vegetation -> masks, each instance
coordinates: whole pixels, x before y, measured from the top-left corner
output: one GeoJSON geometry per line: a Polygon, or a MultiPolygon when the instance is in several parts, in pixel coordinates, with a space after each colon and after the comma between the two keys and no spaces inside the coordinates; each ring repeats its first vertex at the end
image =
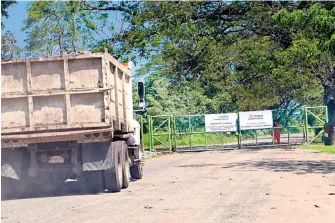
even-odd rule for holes
{"type": "Polygon", "coordinates": [[[137,63],[144,58],[145,64],[137,73],[137,77],[146,77],[148,111],[150,115],[163,114],[189,114],[220,113],[247,110],[270,109],[290,109],[291,114],[277,115],[278,120],[284,120],[304,105],[319,105],[324,101],[328,107],[330,121],[334,116],[335,80],[335,2],[277,1],[253,2],[249,1],[184,1],[180,2],[150,1],[141,2],[81,1],[38,1],[29,3],[28,14],[24,29],[28,36],[25,52],[29,55],[61,55],[86,50],[97,52],[106,47],[113,56],[121,60],[133,60],[137,63]]]}
{"type": "MultiPolygon", "coordinates": [[[[176,138],[176,146],[179,148],[183,147],[198,146],[215,145],[219,146],[223,146],[223,144],[234,143],[238,144],[237,143],[237,136],[236,136],[232,134],[212,133],[208,133],[204,134],[193,134],[177,135],[176,138]]],[[[162,148],[167,147],[160,142],[162,142],[166,144],[168,144],[168,138],[165,136],[155,136],[154,143],[155,148],[162,148]]],[[[144,134],[143,140],[144,146],[145,149],[149,149],[149,136],[148,134],[144,134]]],[[[165,133],[164,131],[163,134],[165,133]]]]}
{"type": "Polygon", "coordinates": [[[26,40],[26,52],[27,56],[52,56],[69,54],[73,52],[78,52],[87,48],[89,44],[88,40],[93,38],[94,27],[95,25],[90,23],[87,19],[88,15],[80,8],[84,5],[82,1],[66,1],[62,2],[58,1],[37,1],[29,3],[28,18],[24,21],[25,27],[21,30],[26,31],[28,36],[26,40]]]}
{"type": "MultiPolygon", "coordinates": [[[[132,16],[131,28],[122,35],[129,48],[150,59],[146,71],[153,71],[167,77],[169,82],[176,86],[192,86],[192,91],[199,92],[205,98],[206,112],[222,112],[244,110],[294,108],[304,105],[320,104],[324,89],[324,98],[328,97],[334,86],[334,17],[334,3],[311,3],[301,2],[295,3],[277,2],[151,2],[139,6],[139,12],[132,16]]],[[[326,104],[332,105],[333,101],[328,100],[326,104]]]]}
{"type": "MultiPolygon", "coordinates": [[[[1,44],[1,60],[8,60],[20,56],[21,49],[17,46],[17,41],[14,36],[13,33],[7,30],[5,33],[2,33],[1,38],[2,39],[1,44]]],[[[1,17],[4,18],[9,18],[8,8],[9,10],[9,8],[17,3],[16,1],[1,1],[1,17]]],[[[4,30],[5,26],[2,20],[1,22],[1,29],[4,30]]]]}
{"type": "Polygon", "coordinates": [[[307,149],[316,150],[332,154],[335,154],[335,146],[331,146],[317,145],[301,145],[300,148],[303,149],[307,149]]]}
{"type": "Polygon", "coordinates": [[[13,33],[9,32],[11,31],[7,31],[2,35],[1,40],[2,38],[1,45],[1,60],[5,61],[16,57],[19,57],[21,50],[17,45],[17,41],[14,37],[13,33]]]}

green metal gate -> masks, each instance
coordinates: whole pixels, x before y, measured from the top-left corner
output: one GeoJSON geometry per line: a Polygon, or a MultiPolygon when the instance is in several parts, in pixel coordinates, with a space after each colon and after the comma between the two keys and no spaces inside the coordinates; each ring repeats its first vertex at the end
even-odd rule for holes
{"type": "MultiPolygon", "coordinates": [[[[205,115],[164,115],[160,116],[149,116],[148,123],[149,129],[149,150],[155,150],[182,151],[189,150],[195,151],[199,149],[203,150],[215,148],[216,149],[236,149],[240,148],[276,146],[274,138],[274,132],[276,127],[264,129],[252,130],[239,130],[235,132],[206,132],[205,125],[205,115]]],[[[324,124],[328,122],[327,109],[326,105],[316,107],[308,107],[296,109],[276,110],[272,110],[273,122],[280,123],[280,136],[281,140],[280,145],[296,145],[304,143],[317,143],[322,142],[323,130],[324,124]]]]}
{"type": "Polygon", "coordinates": [[[173,148],[178,151],[196,150],[211,149],[226,149],[237,148],[238,144],[237,132],[206,132],[205,125],[205,115],[179,115],[173,117],[174,122],[173,123],[174,129],[171,131],[174,133],[172,137],[173,139],[173,148]]]}
{"type": "Polygon", "coordinates": [[[149,117],[149,138],[151,139],[149,145],[150,150],[160,150],[179,151],[211,149],[236,149],[238,146],[238,132],[206,132],[205,127],[205,115],[180,115],[176,116],[153,116],[149,117]]]}
{"type": "Polygon", "coordinates": [[[164,115],[162,116],[149,116],[149,146],[150,150],[158,149],[168,149],[171,153],[172,149],[172,131],[173,129],[171,125],[172,116],[168,115],[164,115]]]}
{"type": "Polygon", "coordinates": [[[305,113],[304,107],[299,109],[284,109],[272,110],[273,123],[277,123],[280,124],[280,127],[276,127],[263,129],[241,130],[240,133],[240,148],[266,147],[272,147],[276,145],[274,136],[274,132],[278,129],[280,130],[280,145],[292,145],[301,144],[306,141],[305,132],[304,117],[305,113]]]}
{"type": "Polygon", "coordinates": [[[325,106],[319,106],[317,107],[305,107],[305,125],[306,139],[306,143],[309,144],[313,142],[317,143],[323,141],[324,128],[324,124],[328,123],[328,114],[327,107],[325,106]]]}

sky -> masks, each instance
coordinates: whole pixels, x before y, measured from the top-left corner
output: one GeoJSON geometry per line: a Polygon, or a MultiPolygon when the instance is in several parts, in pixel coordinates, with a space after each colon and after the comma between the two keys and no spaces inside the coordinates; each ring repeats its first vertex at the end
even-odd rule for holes
{"type": "Polygon", "coordinates": [[[11,31],[18,42],[18,46],[22,48],[25,46],[24,40],[26,36],[24,32],[21,31],[24,25],[23,22],[27,17],[27,13],[26,8],[28,4],[28,1],[18,1],[17,4],[9,8],[8,12],[9,14],[9,19],[3,18],[2,19],[5,25],[5,29],[2,31],[4,32],[8,30],[11,31]]]}
{"type": "MultiPolygon", "coordinates": [[[[27,18],[27,8],[29,1],[16,1],[18,2],[14,6],[10,7],[8,11],[9,17],[8,19],[4,18],[1,19],[4,23],[5,27],[3,31],[1,32],[11,31],[18,42],[18,46],[21,48],[25,48],[25,44],[24,40],[26,39],[26,33],[20,30],[24,27],[24,25],[23,21],[27,18]]],[[[136,74],[136,70],[140,68],[146,62],[145,60],[141,60],[136,64],[135,68],[135,72],[136,74]]]]}

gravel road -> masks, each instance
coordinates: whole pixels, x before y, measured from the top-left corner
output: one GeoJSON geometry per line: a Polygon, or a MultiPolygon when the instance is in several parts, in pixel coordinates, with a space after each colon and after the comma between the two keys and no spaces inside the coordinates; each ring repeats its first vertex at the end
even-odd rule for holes
{"type": "MultiPolygon", "coordinates": [[[[335,190],[335,156],[308,150],[292,149],[264,149],[260,150],[214,151],[166,155],[146,160],[144,179],[131,183],[129,188],[117,194],[109,194],[85,195],[74,192],[57,196],[1,201],[2,223],[30,223],[46,222],[50,223],[67,222],[104,222],[146,222],[166,222],[170,223],[179,222],[287,222],[335,222],[335,195],[331,195],[335,190]]],[[[77,185],[73,181],[72,190],[77,185]]]]}

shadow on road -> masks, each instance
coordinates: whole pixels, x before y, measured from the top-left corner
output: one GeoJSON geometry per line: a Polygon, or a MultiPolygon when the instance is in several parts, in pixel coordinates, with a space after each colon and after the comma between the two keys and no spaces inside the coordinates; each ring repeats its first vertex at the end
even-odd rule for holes
{"type": "MultiPolygon", "coordinates": [[[[101,191],[101,193],[91,193],[85,192],[81,189],[80,184],[79,182],[75,181],[69,181],[71,182],[66,182],[58,188],[54,190],[47,192],[41,192],[43,191],[32,193],[34,194],[27,194],[27,193],[23,195],[13,194],[8,195],[5,197],[3,197],[3,193],[2,191],[1,201],[10,200],[26,199],[35,198],[52,197],[67,196],[88,195],[95,195],[97,196],[103,193],[108,193],[106,192],[101,191]]],[[[3,188],[3,183],[1,183],[1,187],[3,188]]]]}
{"type": "Polygon", "coordinates": [[[254,161],[250,160],[250,161],[231,163],[221,167],[224,168],[232,168],[236,169],[240,171],[252,171],[256,169],[260,169],[269,171],[278,172],[290,172],[296,174],[311,174],[309,173],[318,174],[327,174],[335,172],[335,161],[323,160],[316,161],[306,160],[292,161],[294,160],[270,160],[254,161]]]}
{"type": "MultiPolygon", "coordinates": [[[[278,172],[290,172],[296,174],[311,174],[309,173],[318,174],[324,174],[335,173],[335,161],[327,160],[288,160],[285,158],[265,158],[261,160],[250,160],[239,162],[224,164],[213,163],[209,164],[196,164],[182,165],[177,167],[182,167],[186,168],[188,167],[199,168],[213,166],[219,167],[227,169],[234,169],[234,171],[256,171],[260,169],[269,171],[278,172]]],[[[274,149],[279,149],[277,148],[254,148],[250,149],[244,149],[238,150],[241,154],[252,153],[261,153],[265,150],[274,149]]],[[[291,147],[281,147],[280,150],[282,152],[290,152],[295,149],[291,147]]],[[[222,151],[217,150],[216,152],[225,153],[229,151],[222,151]]]]}
{"type": "Polygon", "coordinates": [[[233,163],[230,163],[226,165],[214,164],[193,164],[177,166],[177,167],[190,168],[198,168],[214,166],[227,169],[233,169],[237,171],[257,171],[257,169],[261,169],[269,171],[278,172],[291,172],[295,174],[311,174],[309,173],[318,174],[324,174],[335,173],[335,161],[324,160],[316,161],[308,161],[310,160],[302,161],[275,161],[271,160],[267,161],[266,160],[260,161],[253,161],[249,161],[233,163]]]}

